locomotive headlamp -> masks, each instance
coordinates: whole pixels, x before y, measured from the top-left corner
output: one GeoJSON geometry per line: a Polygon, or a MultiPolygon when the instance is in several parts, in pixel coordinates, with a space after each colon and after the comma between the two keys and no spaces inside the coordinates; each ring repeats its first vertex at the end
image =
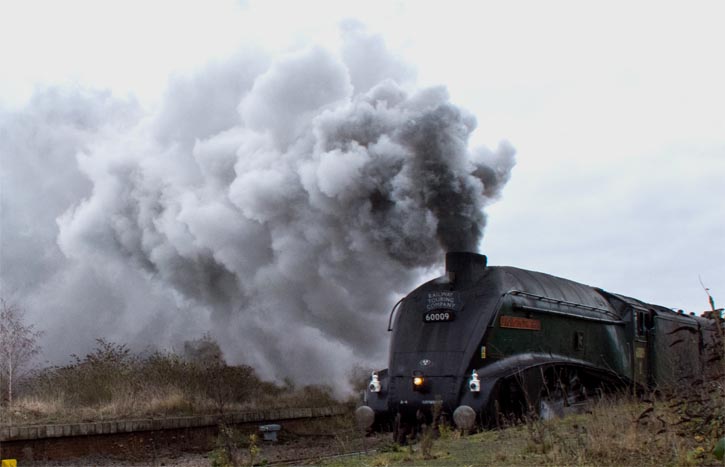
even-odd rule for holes
{"type": "Polygon", "coordinates": [[[476,370],[474,369],[471,374],[471,378],[469,380],[469,388],[471,392],[480,392],[481,388],[481,384],[476,370]]]}
{"type": "Polygon", "coordinates": [[[413,380],[412,378],[413,388],[414,390],[419,391],[423,389],[424,387],[425,380],[422,373],[416,370],[413,374],[413,380]]]}
{"type": "Polygon", "coordinates": [[[369,386],[369,391],[373,393],[377,393],[381,391],[381,385],[377,372],[373,371],[371,375],[371,380],[369,386]]]}

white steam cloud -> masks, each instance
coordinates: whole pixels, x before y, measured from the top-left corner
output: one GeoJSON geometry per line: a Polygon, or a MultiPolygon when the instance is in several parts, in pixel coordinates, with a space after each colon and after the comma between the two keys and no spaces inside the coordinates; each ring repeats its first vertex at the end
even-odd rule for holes
{"type": "Polygon", "coordinates": [[[291,378],[302,383],[341,381],[353,362],[381,361],[387,347],[384,326],[391,303],[414,284],[422,272],[440,263],[445,250],[477,250],[485,223],[484,206],[498,197],[514,163],[512,147],[469,149],[468,140],[476,119],[451,103],[444,87],[415,90],[413,71],[387,52],[381,38],[347,24],[341,54],[315,47],[273,59],[249,51],[195,75],[172,78],[161,110],[148,114],[132,101],[120,101],[107,94],[67,88],[39,90],[24,110],[0,113],[0,149],[2,157],[2,293],[15,295],[47,331],[46,350],[59,355],[78,351],[100,336],[140,345],[170,346],[210,330],[230,360],[252,364],[266,377],[291,378]]]}

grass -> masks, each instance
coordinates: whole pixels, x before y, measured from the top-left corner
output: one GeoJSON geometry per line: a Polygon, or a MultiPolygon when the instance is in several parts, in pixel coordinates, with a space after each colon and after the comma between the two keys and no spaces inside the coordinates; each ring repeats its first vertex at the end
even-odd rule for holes
{"type": "Polygon", "coordinates": [[[535,420],[501,429],[485,431],[466,437],[451,429],[441,430],[441,435],[428,446],[425,437],[415,445],[403,447],[392,445],[371,455],[332,460],[321,464],[329,467],[446,466],[680,466],[693,465],[723,465],[711,451],[723,433],[718,427],[707,434],[691,430],[694,425],[688,423],[674,406],[679,399],[640,401],[625,398],[604,400],[592,405],[587,413],[547,421],[535,420]]]}

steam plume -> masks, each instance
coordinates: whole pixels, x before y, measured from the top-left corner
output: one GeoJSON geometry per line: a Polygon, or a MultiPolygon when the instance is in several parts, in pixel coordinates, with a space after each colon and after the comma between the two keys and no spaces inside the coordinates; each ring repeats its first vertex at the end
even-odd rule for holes
{"type": "Polygon", "coordinates": [[[380,38],[348,24],[341,56],[315,47],[273,59],[249,52],[192,76],[172,78],[165,101],[158,113],[144,114],[134,102],[121,102],[106,94],[54,89],[40,92],[25,110],[5,114],[0,124],[3,134],[3,184],[19,174],[36,184],[12,186],[13,195],[27,196],[24,204],[3,198],[4,232],[21,226],[21,206],[32,209],[45,203],[38,230],[27,235],[3,233],[3,284],[20,292],[32,314],[46,320],[50,346],[77,352],[79,343],[100,335],[166,346],[211,330],[231,360],[253,364],[264,376],[327,383],[342,379],[352,362],[380,360],[385,350],[384,320],[394,298],[409,289],[423,271],[439,264],[444,250],[477,250],[485,224],[484,206],[498,197],[513,165],[513,150],[504,143],[496,151],[468,148],[468,138],[475,127],[475,118],[451,103],[444,87],[415,90],[412,71],[387,52],[380,38]],[[23,274],[14,253],[31,249],[36,238],[48,252],[23,274]],[[69,329],[75,341],[62,343],[61,335],[69,329]],[[42,271],[40,284],[30,282],[42,271]],[[48,193],[40,196],[39,183],[48,193]]]}

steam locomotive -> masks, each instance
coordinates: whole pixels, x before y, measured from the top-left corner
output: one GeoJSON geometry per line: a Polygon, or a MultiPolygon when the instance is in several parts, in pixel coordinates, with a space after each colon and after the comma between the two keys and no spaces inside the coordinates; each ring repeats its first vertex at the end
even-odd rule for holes
{"type": "Polygon", "coordinates": [[[451,417],[459,428],[470,429],[477,425],[492,425],[503,416],[523,416],[532,412],[547,418],[583,401],[600,391],[627,387],[635,390],[672,388],[711,376],[722,351],[720,318],[714,314],[699,317],[546,274],[512,267],[487,266],[487,256],[466,252],[449,252],[446,256],[446,274],[420,286],[396,304],[391,312],[388,329],[392,334],[388,369],[372,373],[360,407],[356,411],[358,425],[369,428],[375,424],[392,423],[401,438],[411,429],[439,415],[451,417]]]}

